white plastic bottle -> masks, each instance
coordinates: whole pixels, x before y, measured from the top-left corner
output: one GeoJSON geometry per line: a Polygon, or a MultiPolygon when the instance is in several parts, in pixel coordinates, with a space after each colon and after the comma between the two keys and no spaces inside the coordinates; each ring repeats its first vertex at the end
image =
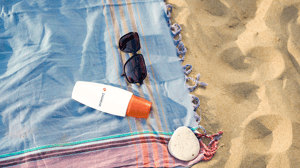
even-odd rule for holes
{"type": "Polygon", "coordinates": [[[136,96],[132,93],[126,90],[108,85],[90,82],[81,81],[77,81],[73,89],[72,95],[72,99],[73,99],[83,104],[95,109],[111,114],[124,117],[127,115],[128,116],[140,118],[148,118],[151,108],[152,103],[142,98],[136,96]]]}

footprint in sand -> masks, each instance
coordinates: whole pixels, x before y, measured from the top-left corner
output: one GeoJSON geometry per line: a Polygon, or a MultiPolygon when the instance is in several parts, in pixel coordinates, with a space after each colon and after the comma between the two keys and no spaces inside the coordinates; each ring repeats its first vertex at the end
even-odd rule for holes
{"type": "Polygon", "coordinates": [[[263,115],[251,120],[246,126],[244,132],[244,144],[248,151],[252,153],[262,154],[279,153],[283,152],[288,150],[292,143],[292,126],[290,120],[279,115],[273,114],[263,115]]]}
{"type": "Polygon", "coordinates": [[[250,115],[241,126],[242,129],[241,136],[231,141],[232,145],[230,153],[232,153],[225,167],[227,168],[232,167],[241,167],[245,168],[260,167],[276,167],[280,168],[291,164],[289,159],[291,154],[299,154],[294,150],[290,150],[295,143],[295,138],[293,132],[293,126],[290,120],[286,117],[280,114],[270,113],[261,115],[258,113],[250,115]]]}
{"type": "Polygon", "coordinates": [[[228,94],[231,94],[231,98],[237,103],[239,104],[246,100],[251,101],[257,100],[258,98],[256,94],[256,93],[259,88],[259,86],[251,83],[245,82],[240,82],[242,83],[238,83],[227,85],[225,86],[228,91],[228,94]]]}
{"type": "Polygon", "coordinates": [[[233,78],[235,83],[239,83],[248,82],[254,83],[255,85],[259,85],[271,80],[281,77],[286,70],[286,64],[285,60],[286,54],[283,53],[275,48],[271,47],[260,46],[256,46],[248,50],[247,54],[243,54],[239,47],[232,45],[221,52],[219,57],[220,61],[224,63],[232,69],[230,72],[234,75],[238,75],[239,79],[233,78]]]}
{"type": "Polygon", "coordinates": [[[284,54],[279,51],[279,50],[269,47],[262,47],[258,46],[251,49],[249,53],[247,55],[247,62],[250,62],[251,64],[255,69],[255,70],[252,74],[252,78],[254,81],[254,83],[261,84],[276,78],[279,78],[285,71],[286,67],[285,65],[284,54]]]}
{"type": "Polygon", "coordinates": [[[241,163],[244,167],[258,167],[253,165],[259,165],[259,167],[281,167],[286,166],[291,164],[287,156],[289,153],[293,142],[293,138],[292,125],[289,119],[280,115],[272,114],[263,115],[253,119],[245,126],[243,138],[243,145],[247,152],[244,153],[241,163]]]}
{"type": "Polygon", "coordinates": [[[246,62],[245,63],[246,57],[241,51],[238,47],[231,47],[229,48],[224,50],[221,54],[220,59],[228,65],[235,70],[241,71],[244,70],[248,69],[250,66],[250,64],[246,62]]]}
{"type": "Polygon", "coordinates": [[[214,16],[222,16],[229,12],[229,8],[228,8],[219,0],[216,0],[212,1],[202,1],[201,6],[210,14],[214,16]]]}

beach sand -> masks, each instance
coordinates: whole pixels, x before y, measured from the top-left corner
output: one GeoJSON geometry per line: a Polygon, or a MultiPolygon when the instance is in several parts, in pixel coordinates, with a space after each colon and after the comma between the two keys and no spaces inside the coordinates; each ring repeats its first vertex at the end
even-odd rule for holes
{"type": "Polygon", "coordinates": [[[210,135],[221,131],[225,132],[219,142],[219,149],[213,158],[209,161],[203,161],[193,166],[193,168],[205,168],[218,167],[233,168],[237,167],[250,168],[300,168],[300,54],[300,0],[294,0],[179,0],[167,0],[166,3],[173,6],[171,22],[180,24],[182,28],[182,40],[187,49],[186,58],[182,65],[193,64],[193,71],[189,76],[194,78],[201,72],[201,80],[209,85],[205,88],[199,87],[191,93],[200,98],[201,104],[201,124],[210,135]]]}

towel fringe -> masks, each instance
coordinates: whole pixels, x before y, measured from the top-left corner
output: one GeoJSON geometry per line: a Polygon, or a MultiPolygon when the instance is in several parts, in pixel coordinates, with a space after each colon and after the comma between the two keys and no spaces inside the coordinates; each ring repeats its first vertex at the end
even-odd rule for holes
{"type": "MultiPolygon", "coordinates": [[[[181,26],[179,24],[175,23],[172,25],[170,20],[172,11],[173,9],[172,5],[168,4],[166,4],[165,7],[166,19],[169,27],[171,31],[172,35],[174,39],[174,44],[176,47],[177,55],[178,57],[182,56],[181,57],[180,61],[183,62],[185,58],[185,54],[187,51],[186,47],[185,47],[183,42],[181,40],[182,37],[180,33],[182,30],[181,26]],[[178,38],[176,41],[175,37],[178,36],[178,38]]],[[[197,86],[206,87],[207,85],[206,83],[199,81],[201,74],[199,73],[196,78],[196,79],[189,77],[186,75],[190,74],[193,68],[191,64],[187,64],[183,66],[182,65],[185,76],[185,80],[187,83],[187,80],[192,80],[195,84],[192,86],[186,83],[186,84],[188,88],[189,92],[191,92],[195,90],[197,86]]],[[[195,117],[198,124],[199,125],[201,119],[197,112],[196,112],[200,104],[200,101],[198,97],[191,95],[191,99],[194,109],[195,117]],[[192,102],[195,100],[198,102],[196,104],[192,102]]],[[[202,129],[204,128],[202,127],[198,127],[202,129]]]]}
{"type": "Polygon", "coordinates": [[[200,150],[203,154],[204,152],[204,156],[203,160],[205,161],[209,160],[213,157],[216,152],[218,148],[218,146],[217,146],[219,142],[218,141],[221,137],[223,133],[223,131],[221,131],[216,134],[208,136],[209,135],[204,134],[196,133],[196,135],[200,142],[201,147],[200,150]],[[204,138],[209,138],[211,140],[209,144],[206,146],[201,139],[203,139],[204,138]]]}
{"type": "MultiPolygon", "coordinates": [[[[203,160],[209,160],[213,157],[216,152],[218,148],[218,141],[221,137],[223,133],[221,130],[218,134],[211,135],[207,135],[207,133],[205,129],[200,125],[201,117],[200,118],[201,112],[201,107],[200,110],[200,114],[199,116],[196,112],[200,105],[200,101],[199,98],[191,94],[190,93],[191,102],[193,106],[194,116],[199,128],[203,130],[204,134],[199,133],[196,129],[195,133],[200,142],[201,148],[201,152],[205,154],[203,160]],[[206,146],[201,139],[203,138],[207,138],[211,139],[210,143],[206,146]]],[[[182,41],[181,42],[182,37],[180,33],[182,30],[181,26],[175,22],[172,26],[171,23],[171,19],[170,21],[172,11],[173,9],[172,5],[166,3],[165,8],[166,18],[167,24],[171,31],[174,40],[174,44],[176,47],[177,55],[180,59],[181,63],[182,62],[184,61],[187,50],[182,41]],[[175,37],[177,36],[179,37],[176,41],[175,37]]],[[[186,76],[191,73],[192,69],[193,68],[191,64],[187,64],[183,66],[182,66],[185,76],[185,80],[187,83],[187,80],[192,80],[195,84],[192,86],[186,83],[186,84],[188,88],[189,92],[191,92],[195,90],[197,86],[204,87],[208,85],[204,82],[199,81],[201,75],[202,74],[198,73],[196,79],[186,76]]]]}

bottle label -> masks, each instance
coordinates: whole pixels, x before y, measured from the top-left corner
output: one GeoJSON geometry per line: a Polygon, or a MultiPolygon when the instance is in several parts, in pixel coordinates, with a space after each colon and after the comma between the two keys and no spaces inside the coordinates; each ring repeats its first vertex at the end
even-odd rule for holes
{"type": "Polygon", "coordinates": [[[101,84],[97,83],[81,81],[77,81],[73,89],[72,96],[73,99],[92,108],[111,114],[125,117],[128,104],[133,94],[130,92],[126,90],[108,85],[101,84]]]}
{"type": "Polygon", "coordinates": [[[99,103],[99,107],[101,107],[105,93],[103,92],[99,103]]]}

